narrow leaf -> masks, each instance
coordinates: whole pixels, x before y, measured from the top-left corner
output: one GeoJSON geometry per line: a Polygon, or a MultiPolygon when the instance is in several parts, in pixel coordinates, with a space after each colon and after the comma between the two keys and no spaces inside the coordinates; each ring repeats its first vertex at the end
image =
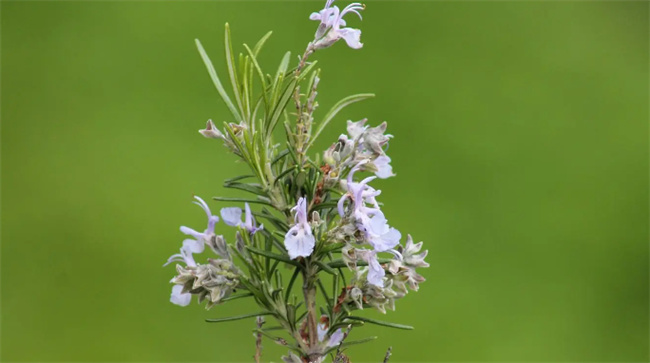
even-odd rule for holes
{"type": "MultiPolygon", "coordinates": [[[[329,267],[334,268],[346,267],[347,266],[345,262],[341,259],[337,259],[328,263],[327,264],[329,267]]],[[[388,263],[392,260],[390,259],[382,258],[378,258],[379,264],[388,263]]],[[[367,262],[362,260],[359,260],[355,262],[357,266],[367,266],[367,262]]]]}
{"type": "Polygon", "coordinates": [[[237,198],[221,197],[213,197],[212,199],[217,201],[232,202],[246,202],[250,203],[263,204],[271,206],[273,205],[269,202],[264,200],[256,199],[237,198]]]}
{"type": "Polygon", "coordinates": [[[285,88],[272,113],[271,118],[266,126],[267,127],[266,134],[269,138],[277,124],[282,114],[290,100],[296,86],[296,81],[294,78],[285,88]]]}
{"type": "Polygon", "coordinates": [[[310,147],[330,121],[344,108],[349,105],[375,96],[374,94],[356,94],[344,98],[335,104],[328,112],[318,126],[318,127],[308,146],[308,148],[310,147]]]}
{"type": "Polygon", "coordinates": [[[269,38],[272,34],[272,31],[270,31],[264,35],[256,44],[253,49],[253,54],[254,54],[256,58],[265,43],[269,38]]]}
{"type": "Polygon", "coordinates": [[[227,297],[220,300],[221,302],[230,301],[238,299],[243,298],[254,296],[254,294],[252,293],[243,293],[245,294],[241,294],[227,297]]]}
{"type": "Polygon", "coordinates": [[[357,320],[377,325],[379,325],[393,328],[407,330],[412,330],[415,328],[414,327],[406,325],[388,322],[382,321],[377,320],[369,318],[357,316],[347,316],[346,319],[355,320],[357,320]]]}
{"type": "Polygon", "coordinates": [[[244,179],[248,178],[252,178],[256,176],[252,175],[242,175],[244,176],[239,176],[229,179],[227,179],[223,182],[226,184],[227,184],[238,181],[244,179]]]}
{"type": "Polygon", "coordinates": [[[262,196],[266,196],[267,195],[265,191],[258,185],[257,185],[250,183],[226,183],[223,187],[237,189],[249,192],[258,195],[262,196]]]}
{"type": "Polygon", "coordinates": [[[338,277],[338,272],[330,267],[326,264],[320,261],[315,261],[315,262],[321,269],[330,274],[336,277],[337,275],[338,277]]]}
{"type": "Polygon", "coordinates": [[[225,23],[225,52],[228,69],[231,83],[236,101],[243,116],[244,110],[243,103],[241,97],[239,80],[238,80],[235,62],[232,49],[232,45],[230,31],[229,23],[225,23]]]}
{"type": "Polygon", "coordinates": [[[271,312],[257,312],[259,313],[254,313],[236,316],[230,317],[220,318],[210,319],[206,319],[206,322],[212,322],[210,323],[219,322],[223,322],[239,320],[253,317],[269,315],[273,315],[272,314],[271,312]]]}
{"type": "Polygon", "coordinates": [[[228,95],[220,81],[212,63],[206,52],[198,39],[195,39],[196,45],[215,87],[219,93],[221,97],[237,121],[241,121],[242,118],[238,111],[236,107],[231,100],[228,95]]]}
{"type": "MultiPolygon", "coordinates": [[[[249,55],[254,68],[255,68],[264,90],[266,89],[266,81],[262,70],[259,64],[258,63],[253,51],[251,50],[247,44],[244,44],[244,46],[249,55]]],[[[267,93],[263,92],[264,97],[266,98],[266,94],[267,93]]]]}
{"type": "Polygon", "coordinates": [[[299,266],[298,262],[297,262],[293,260],[289,259],[289,257],[258,249],[249,246],[245,247],[251,252],[259,255],[284,262],[295,266],[299,266]]]}

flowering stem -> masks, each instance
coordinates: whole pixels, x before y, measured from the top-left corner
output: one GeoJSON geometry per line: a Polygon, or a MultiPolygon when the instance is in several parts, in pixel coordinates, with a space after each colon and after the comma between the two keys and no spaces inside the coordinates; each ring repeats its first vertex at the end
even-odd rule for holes
{"type": "MultiPolygon", "coordinates": [[[[308,127],[303,122],[303,106],[300,97],[300,87],[297,83],[293,96],[297,114],[296,129],[296,133],[297,145],[296,150],[298,155],[299,166],[302,167],[304,160],[306,140],[304,135],[308,133],[308,127]]],[[[297,81],[302,70],[305,66],[308,58],[315,50],[312,43],[309,43],[304,53],[303,54],[295,72],[295,78],[297,81]]]]}
{"type": "Polygon", "coordinates": [[[262,347],[262,335],[261,330],[264,323],[265,322],[262,316],[258,316],[256,320],[256,323],[258,331],[256,334],[256,349],[254,357],[256,363],[260,363],[261,361],[262,347]]]}

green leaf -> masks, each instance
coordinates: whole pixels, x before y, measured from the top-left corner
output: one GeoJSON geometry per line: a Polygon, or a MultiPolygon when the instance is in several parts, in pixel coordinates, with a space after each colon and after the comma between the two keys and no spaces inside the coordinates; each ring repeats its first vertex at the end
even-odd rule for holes
{"type": "Polygon", "coordinates": [[[230,301],[238,299],[243,298],[254,296],[254,294],[252,293],[246,293],[244,294],[234,295],[221,299],[220,302],[223,302],[230,301]]]}
{"type": "Polygon", "coordinates": [[[340,322],[329,327],[328,331],[332,332],[337,330],[339,328],[345,328],[349,326],[350,325],[352,325],[352,327],[357,327],[362,326],[366,323],[359,321],[357,322],[340,322]]]}
{"type": "Polygon", "coordinates": [[[277,163],[279,161],[284,157],[289,154],[290,151],[286,149],[284,150],[283,150],[272,160],[271,165],[273,165],[277,163]]]}
{"type": "Polygon", "coordinates": [[[298,262],[292,260],[287,256],[277,254],[248,246],[246,248],[251,252],[265,257],[281,261],[282,262],[296,266],[300,266],[298,262]]]}
{"type": "Polygon", "coordinates": [[[257,42],[253,49],[253,53],[256,58],[265,43],[269,38],[272,34],[272,31],[269,31],[257,42]]]}
{"type": "Polygon", "coordinates": [[[375,96],[374,94],[356,94],[344,98],[335,104],[328,112],[320,123],[310,142],[307,147],[308,149],[313,144],[323,130],[332,119],[344,108],[349,105],[375,96]]]}
{"type": "Polygon", "coordinates": [[[242,175],[244,176],[239,176],[229,179],[227,179],[223,182],[226,184],[227,184],[238,181],[244,179],[249,178],[253,178],[256,176],[252,175],[242,175]]]}
{"type": "MultiPolygon", "coordinates": [[[[253,51],[249,48],[247,44],[243,44],[250,57],[252,63],[257,72],[259,78],[264,90],[266,89],[266,81],[262,70],[258,63],[253,51]]],[[[267,93],[263,92],[264,97],[266,100],[266,94],[267,93]]]]}
{"type": "Polygon", "coordinates": [[[237,121],[241,121],[242,118],[238,111],[236,107],[231,100],[228,95],[220,81],[212,63],[199,40],[195,38],[195,42],[199,52],[206,67],[215,87],[219,93],[221,97],[237,121]]]}
{"type": "MultiPolygon", "coordinates": [[[[289,227],[286,222],[286,221],[279,218],[264,209],[263,208],[263,212],[261,213],[253,211],[252,214],[257,217],[265,219],[271,223],[278,229],[285,231],[289,229],[289,227]]],[[[270,233],[268,237],[271,237],[270,233]]]]}
{"type": "MultiPolygon", "coordinates": [[[[321,278],[317,279],[317,284],[320,289],[321,289],[321,293],[322,293],[325,299],[329,309],[332,310],[333,301],[329,296],[323,284],[321,278]]],[[[326,315],[326,313],[322,314],[325,315],[326,315]]]]}
{"type": "Polygon", "coordinates": [[[246,183],[226,183],[225,182],[224,187],[228,188],[237,189],[249,192],[258,195],[262,196],[266,196],[267,195],[265,191],[258,185],[260,184],[246,183]]]}
{"type": "Polygon", "coordinates": [[[382,321],[377,320],[369,318],[357,316],[347,316],[346,319],[355,320],[361,321],[377,325],[379,325],[393,328],[407,330],[412,330],[415,328],[414,327],[406,325],[388,322],[382,321]]]}
{"type": "Polygon", "coordinates": [[[301,269],[298,267],[296,267],[289,282],[285,295],[285,301],[288,301],[290,296],[291,291],[297,277],[301,269]]]}
{"type": "Polygon", "coordinates": [[[296,170],[297,170],[297,166],[295,166],[285,170],[276,177],[274,183],[276,183],[282,179],[283,177],[292,172],[296,170]]]}
{"type": "Polygon", "coordinates": [[[256,199],[235,198],[223,197],[213,197],[212,199],[217,201],[232,202],[246,202],[250,203],[263,204],[271,206],[273,205],[269,202],[264,200],[256,199]]]}
{"type": "Polygon", "coordinates": [[[320,252],[319,251],[320,255],[324,255],[336,250],[340,249],[345,246],[345,243],[343,242],[338,242],[336,243],[332,243],[326,247],[322,248],[320,252]]]}
{"type": "Polygon", "coordinates": [[[231,36],[230,31],[229,23],[225,23],[225,52],[229,75],[234,94],[238,105],[242,115],[244,114],[244,108],[243,103],[241,97],[240,84],[237,76],[237,72],[234,58],[232,48],[231,36]]]}
{"type": "MultiPolygon", "coordinates": [[[[247,163],[251,168],[255,168],[251,161],[247,151],[241,143],[239,139],[235,134],[234,130],[232,128],[229,124],[224,122],[224,130],[229,134],[230,138],[237,148],[238,149],[241,156],[247,163]]],[[[258,172],[257,171],[253,169],[254,172],[258,172]]]]}
{"type": "Polygon", "coordinates": [[[273,315],[273,313],[267,311],[263,311],[263,312],[254,313],[236,316],[230,317],[220,318],[210,319],[206,319],[206,322],[216,323],[221,322],[233,321],[238,320],[254,317],[269,315],[273,315]]]}
{"type": "Polygon", "coordinates": [[[283,57],[277,70],[272,85],[272,91],[271,104],[275,104],[279,95],[280,90],[285,77],[286,72],[290,58],[291,52],[287,52],[283,57]]]}
{"type": "MultiPolygon", "coordinates": [[[[334,268],[346,267],[347,266],[343,260],[341,259],[337,259],[328,263],[327,264],[329,267],[334,268]]],[[[388,263],[392,260],[390,259],[382,258],[378,258],[379,264],[388,263]]],[[[355,262],[357,266],[367,266],[368,263],[365,261],[359,260],[355,262]]]]}
{"type": "Polygon", "coordinates": [[[342,347],[346,347],[354,345],[362,344],[377,339],[377,336],[372,336],[363,339],[352,341],[347,341],[342,343],[341,346],[342,347]]]}
{"type": "Polygon", "coordinates": [[[338,276],[338,272],[330,267],[326,264],[320,261],[315,261],[316,264],[324,271],[334,276],[338,276]]]}
{"type": "Polygon", "coordinates": [[[298,78],[298,82],[300,82],[306,78],[315,67],[318,62],[316,61],[312,61],[314,62],[309,63],[302,71],[298,78]]]}
{"type": "Polygon", "coordinates": [[[337,202],[322,202],[311,207],[310,212],[317,211],[328,208],[331,208],[336,209],[337,207],[337,202]]]}
{"type": "Polygon", "coordinates": [[[285,108],[289,102],[297,84],[295,78],[287,85],[282,94],[280,98],[276,104],[271,115],[271,117],[266,127],[267,127],[266,134],[268,139],[270,137],[278,122],[285,108]]]}
{"type": "Polygon", "coordinates": [[[327,349],[324,353],[324,355],[328,354],[331,352],[336,351],[341,348],[344,348],[349,346],[356,345],[368,342],[377,339],[377,336],[373,336],[366,338],[362,339],[353,341],[345,341],[338,346],[331,347],[327,349]]]}

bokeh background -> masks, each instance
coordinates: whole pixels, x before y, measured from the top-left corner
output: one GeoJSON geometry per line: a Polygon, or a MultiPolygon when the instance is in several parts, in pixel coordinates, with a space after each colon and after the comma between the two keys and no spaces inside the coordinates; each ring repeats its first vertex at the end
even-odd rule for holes
{"type": "MultiPolygon", "coordinates": [[[[355,339],[379,334],[378,341],[349,350],[354,362],[379,362],[388,346],[393,346],[393,362],[504,362],[508,361],[633,362],[648,361],[648,82],[649,6],[647,2],[486,2],[368,1],[363,22],[349,18],[350,25],[362,28],[365,47],[357,52],[339,44],[314,56],[321,64],[320,115],[339,99],[352,93],[375,92],[375,99],[351,106],[330,127],[317,146],[322,150],[344,130],[345,120],[368,117],[373,125],[387,119],[394,138],[389,149],[398,177],[378,182],[390,224],[426,243],[431,265],[421,290],[398,302],[398,310],[383,316],[367,310],[366,315],[417,326],[413,332],[370,326],[352,332],[355,339]]],[[[225,122],[229,114],[216,93],[194,46],[194,38],[200,38],[221,73],[225,70],[222,57],[223,23],[230,21],[235,44],[253,44],[268,30],[275,31],[261,57],[262,66],[272,74],[285,50],[301,52],[317,26],[306,17],[323,6],[322,2],[203,1],[37,2],[1,1],[2,64],[1,357],[2,361],[131,362],[251,361],[253,320],[212,326],[202,320],[256,311],[252,302],[242,300],[206,311],[195,304],[183,309],[168,302],[173,268],[160,266],[181,244],[180,224],[203,227],[205,215],[190,202],[193,194],[208,197],[225,194],[221,182],[246,170],[217,141],[203,139],[197,132],[208,118],[225,122]]],[[[266,342],[265,359],[277,361],[285,349],[266,342]]],[[[233,233],[220,224],[218,231],[233,233]]]]}

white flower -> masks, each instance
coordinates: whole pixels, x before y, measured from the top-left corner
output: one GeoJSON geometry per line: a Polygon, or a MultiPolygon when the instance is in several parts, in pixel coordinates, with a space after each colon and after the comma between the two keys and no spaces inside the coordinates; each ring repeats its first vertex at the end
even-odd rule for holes
{"type": "Polygon", "coordinates": [[[361,31],[359,29],[347,28],[340,28],[347,23],[343,20],[343,16],[348,13],[354,13],[358,15],[361,20],[362,17],[358,11],[365,8],[361,3],[353,3],[345,7],[341,12],[337,6],[332,6],[333,0],[327,0],[325,7],[321,10],[310,15],[311,20],[321,21],[316,32],[313,44],[314,49],[321,49],[326,48],[332,45],[340,39],[344,39],[350,48],[358,49],[364,45],[360,42],[361,31]]]}
{"type": "Polygon", "coordinates": [[[297,205],[291,209],[296,211],[295,218],[295,225],[291,227],[285,236],[284,245],[288,252],[291,259],[295,259],[298,257],[306,257],[312,254],[315,244],[315,239],[312,233],[311,228],[307,220],[307,203],[306,198],[300,198],[297,203],[297,205]]]}

